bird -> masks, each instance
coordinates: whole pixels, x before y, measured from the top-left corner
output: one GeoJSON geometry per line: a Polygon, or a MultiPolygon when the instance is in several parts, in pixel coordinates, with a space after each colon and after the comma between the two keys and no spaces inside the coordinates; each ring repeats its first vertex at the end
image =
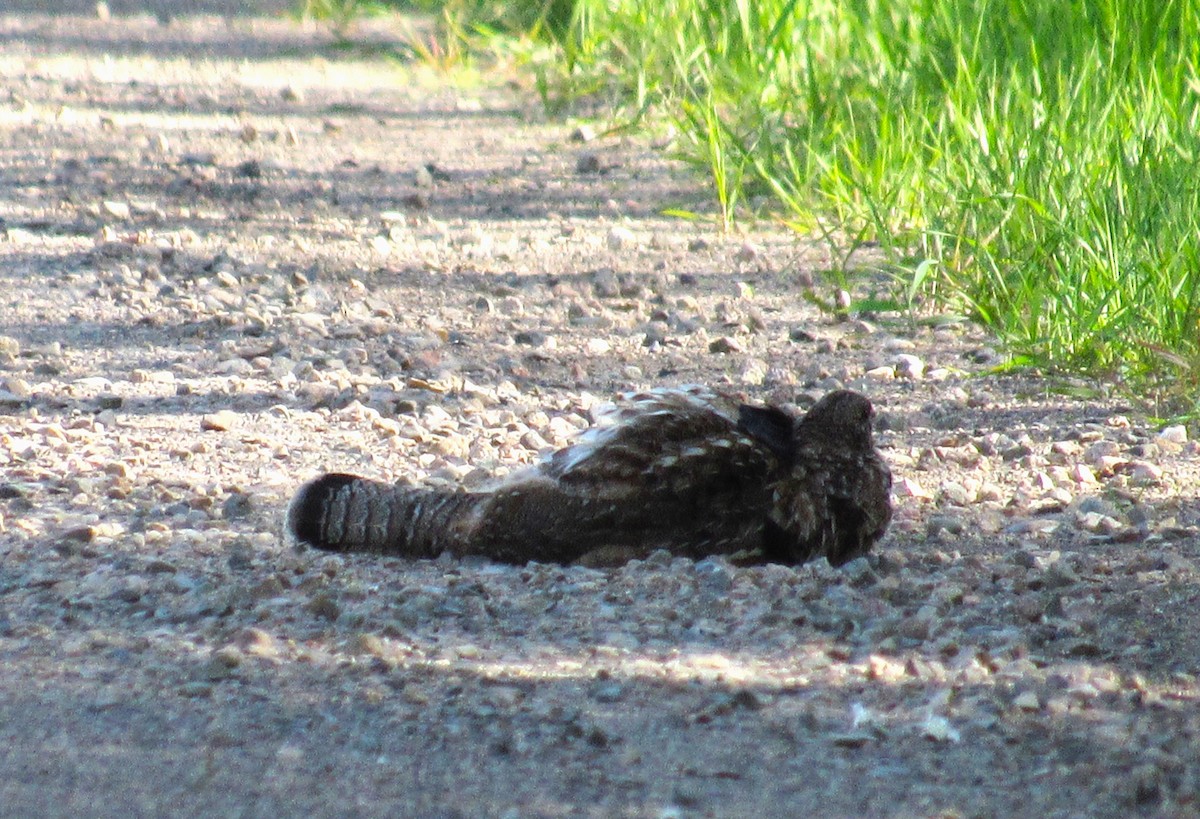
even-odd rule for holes
{"type": "Polygon", "coordinates": [[[610,566],[645,557],[659,549],[696,560],[721,555],[737,565],[772,563],[796,565],[823,558],[836,567],[867,553],[884,534],[892,516],[890,468],[872,441],[873,406],[865,396],[850,390],[830,391],[802,415],[774,405],[751,404],[709,387],[692,385],[626,394],[592,414],[596,420],[575,442],[484,490],[443,489],[390,484],[336,471],[324,474],[300,487],[286,512],[286,530],[294,541],[326,551],[371,553],[411,558],[434,558],[446,551],[457,557],[480,556],[510,565],[530,562],[610,566]]]}

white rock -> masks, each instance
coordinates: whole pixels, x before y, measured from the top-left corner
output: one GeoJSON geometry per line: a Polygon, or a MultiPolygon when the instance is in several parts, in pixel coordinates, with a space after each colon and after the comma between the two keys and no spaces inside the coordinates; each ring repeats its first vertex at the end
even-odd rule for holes
{"type": "Polygon", "coordinates": [[[944,500],[952,504],[960,506],[966,506],[972,503],[975,498],[974,493],[970,492],[966,487],[956,482],[950,481],[942,485],[941,494],[944,500]]]}
{"type": "Polygon", "coordinates": [[[915,355],[907,353],[902,353],[895,356],[893,360],[894,368],[894,372],[897,377],[918,380],[923,377],[925,369],[925,365],[921,358],[915,355]]]}
{"type": "Polygon", "coordinates": [[[908,497],[920,499],[932,499],[933,496],[916,481],[907,477],[899,480],[896,484],[896,494],[902,497],[908,497]]]}
{"type": "Polygon", "coordinates": [[[1121,522],[1109,516],[1094,511],[1077,516],[1077,523],[1080,528],[1093,533],[1111,535],[1123,529],[1121,522]]]}
{"type": "Polygon", "coordinates": [[[103,210],[115,218],[124,220],[130,218],[131,212],[130,205],[126,202],[107,200],[102,203],[103,210]]]}
{"type": "Polygon", "coordinates": [[[1123,467],[1128,463],[1124,458],[1116,456],[1100,456],[1093,464],[1096,474],[1100,476],[1110,476],[1123,467]]]}
{"type": "Polygon", "coordinates": [[[948,742],[955,743],[961,740],[961,733],[952,726],[947,718],[941,715],[929,714],[921,727],[922,737],[937,742],[948,742]]]}
{"type": "Polygon", "coordinates": [[[1017,696],[1013,701],[1013,705],[1020,710],[1029,711],[1038,711],[1041,707],[1041,703],[1037,694],[1032,691],[1025,691],[1017,696]]]}
{"type": "Polygon", "coordinates": [[[1188,434],[1185,426],[1181,425],[1174,425],[1163,428],[1157,436],[1159,440],[1164,442],[1182,445],[1188,441],[1188,434]]]}
{"type": "Polygon", "coordinates": [[[1083,464],[1076,464],[1071,470],[1071,476],[1074,481],[1081,484],[1095,485],[1099,482],[1090,466],[1083,464]]]}
{"type": "Polygon", "coordinates": [[[610,250],[617,251],[633,246],[636,242],[636,238],[633,232],[629,229],[623,226],[618,225],[612,227],[607,236],[607,245],[610,250]]]}
{"type": "Polygon", "coordinates": [[[1148,484],[1159,484],[1162,480],[1163,474],[1163,470],[1155,464],[1142,460],[1137,460],[1130,463],[1131,478],[1135,483],[1148,484]]]}
{"type": "Polygon", "coordinates": [[[1094,464],[1102,458],[1107,457],[1114,457],[1120,455],[1120,446],[1114,441],[1102,440],[1089,445],[1085,451],[1085,457],[1089,462],[1094,464]]]}

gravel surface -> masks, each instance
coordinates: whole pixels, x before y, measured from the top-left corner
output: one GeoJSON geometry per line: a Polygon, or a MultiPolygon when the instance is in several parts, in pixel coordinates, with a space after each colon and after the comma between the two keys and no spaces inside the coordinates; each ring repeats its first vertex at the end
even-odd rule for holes
{"type": "Polygon", "coordinates": [[[1197,446],[1183,427],[1159,429],[1101,385],[987,375],[998,360],[992,340],[965,324],[821,314],[807,297],[837,302],[822,245],[766,228],[733,236],[656,215],[665,207],[707,208],[705,194],[654,137],[603,137],[542,116],[529,93],[502,86],[451,88],[433,77],[330,50],[323,34],[285,20],[227,15],[172,17],[174,3],[112,4],[112,17],[0,15],[0,581],[0,812],[5,815],[440,816],[1192,816],[1200,809],[1197,446]],[[296,486],[327,467],[421,483],[474,485],[533,461],[589,424],[591,406],[622,390],[695,381],[803,407],[841,385],[867,392],[879,410],[878,441],[896,476],[896,522],[875,556],[844,566],[742,568],[657,554],[616,570],[342,557],[296,551],[280,537],[283,508],[296,486]]]}

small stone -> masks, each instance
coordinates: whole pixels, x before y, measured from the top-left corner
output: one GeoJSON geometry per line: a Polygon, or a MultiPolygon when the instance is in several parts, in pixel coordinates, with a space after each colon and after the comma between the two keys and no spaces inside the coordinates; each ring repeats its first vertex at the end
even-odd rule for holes
{"type": "Polygon", "coordinates": [[[122,579],[110,596],[114,599],[127,603],[136,603],[144,596],[149,589],[149,582],[139,575],[132,575],[122,579]]]}
{"type": "Polygon", "coordinates": [[[20,400],[29,399],[32,395],[32,389],[28,382],[23,379],[15,377],[9,377],[0,381],[0,386],[10,395],[20,400]]]}
{"type": "Polygon", "coordinates": [[[102,203],[103,210],[111,216],[117,219],[125,220],[130,218],[131,214],[130,205],[126,202],[107,200],[102,203]]]}
{"type": "Polygon", "coordinates": [[[590,125],[584,124],[575,128],[571,133],[569,137],[570,141],[576,142],[587,143],[595,140],[596,136],[595,129],[590,125]]]}
{"type": "Polygon", "coordinates": [[[1092,465],[1097,476],[1110,477],[1125,467],[1129,463],[1124,458],[1117,456],[1101,456],[1094,461],[1092,465]]]}
{"type": "Polygon", "coordinates": [[[958,506],[966,506],[971,504],[975,501],[976,495],[959,483],[952,481],[948,481],[942,485],[941,494],[942,498],[949,503],[958,506]]]}
{"type": "Polygon", "coordinates": [[[947,718],[940,715],[930,714],[926,719],[921,727],[922,737],[935,742],[945,742],[956,743],[961,740],[961,733],[952,726],[947,718]]]}
{"type": "Polygon", "coordinates": [[[1076,482],[1080,484],[1093,485],[1100,483],[1091,468],[1085,464],[1076,464],[1070,471],[1070,477],[1076,482]]]}
{"type": "Polygon", "coordinates": [[[1030,519],[1026,518],[1015,521],[1004,527],[1003,532],[1007,534],[1022,535],[1050,534],[1056,531],[1060,526],[1060,521],[1050,518],[1038,518],[1030,519]]]}
{"type": "Polygon", "coordinates": [[[190,681],[180,685],[177,689],[181,696],[192,698],[207,698],[213,695],[214,689],[211,683],[200,681],[190,681]]]}
{"type": "Polygon", "coordinates": [[[576,173],[585,175],[590,174],[597,174],[602,172],[604,167],[598,155],[591,152],[581,154],[577,159],[575,166],[576,173]]]}
{"type": "Polygon", "coordinates": [[[724,336],[713,340],[709,345],[709,352],[717,354],[739,353],[743,351],[742,345],[734,338],[728,336],[724,336]]]}
{"type": "Polygon", "coordinates": [[[879,738],[874,732],[860,730],[843,733],[835,734],[831,736],[830,740],[835,746],[844,748],[855,749],[863,747],[879,738]]]}
{"type": "Polygon", "coordinates": [[[939,535],[943,532],[950,535],[960,535],[965,529],[965,522],[959,517],[948,515],[934,515],[929,518],[926,528],[928,536],[935,537],[939,535]]]}
{"type": "Polygon", "coordinates": [[[918,356],[906,353],[895,355],[894,362],[894,372],[897,377],[914,380],[918,380],[923,377],[925,370],[925,364],[918,356]]]}
{"type": "Polygon", "coordinates": [[[701,587],[717,594],[723,594],[729,591],[732,585],[732,578],[726,564],[722,561],[711,558],[706,558],[696,563],[694,569],[699,580],[701,587]]]}
{"type": "Polygon", "coordinates": [[[519,440],[520,444],[527,449],[535,451],[541,451],[550,447],[550,445],[543,436],[535,430],[529,430],[522,435],[519,440]]]}
{"type": "Polygon", "coordinates": [[[242,178],[253,179],[258,179],[262,177],[263,173],[262,164],[256,160],[247,160],[234,167],[233,172],[234,176],[242,178]]]}
{"type": "Polygon", "coordinates": [[[1174,425],[1163,428],[1158,435],[1157,440],[1161,443],[1173,444],[1179,446],[1188,442],[1188,436],[1186,427],[1182,425],[1174,425]]]}
{"type": "Polygon", "coordinates": [[[80,526],[66,530],[61,536],[63,540],[78,543],[90,543],[96,536],[96,529],[91,526],[80,526]]]}
{"type": "Polygon", "coordinates": [[[878,366],[865,371],[865,375],[868,379],[885,382],[894,380],[896,376],[896,371],[894,367],[890,366],[878,366]]]}
{"type": "Polygon", "coordinates": [[[629,228],[619,225],[612,227],[607,236],[607,245],[609,249],[615,252],[632,246],[636,243],[636,238],[634,234],[629,228]]]}
{"type": "Polygon", "coordinates": [[[907,673],[903,663],[890,658],[878,655],[873,655],[868,658],[867,665],[867,680],[879,680],[886,683],[893,684],[905,677],[907,673]]]}
{"type": "Polygon", "coordinates": [[[869,561],[864,557],[859,557],[842,566],[842,570],[846,577],[849,584],[853,587],[859,588],[872,585],[878,581],[879,577],[873,569],[869,561]]]}
{"type": "Polygon", "coordinates": [[[1035,691],[1025,691],[1020,694],[1014,699],[1013,704],[1018,709],[1031,712],[1040,710],[1042,706],[1039,698],[1035,691]]]}
{"type": "Polygon", "coordinates": [[[1124,526],[1121,522],[1112,517],[1094,512],[1090,512],[1079,516],[1077,520],[1077,525],[1087,531],[1104,535],[1112,535],[1123,530],[1124,526]]]}
{"type": "Polygon", "coordinates": [[[546,344],[548,337],[544,332],[538,331],[519,331],[513,337],[515,342],[522,345],[536,347],[540,347],[546,344]]]}
{"type": "Polygon", "coordinates": [[[201,430],[206,431],[227,431],[237,424],[237,414],[229,410],[222,410],[215,413],[207,414],[202,416],[200,424],[201,430]]]}
{"type": "Polygon", "coordinates": [[[760,359],[752,359],[746,363],[739,376],[739,380],[743,383],[752,386],[760,386],[764,384],[767,378],[769,368],[766,362],[760,359]]]}
{"type": "Polygon", "coordinates": [[[749,263],[758,259],[761,254],[760,249],[752,242],[747,241],[742,244],[734,254],[735,260],[742,263],[749,263]]]}
{"type": "Polygon", "coordinates": [[[604,355],[610,352],[612,348],[611,343],[604,339],[600,338],[590,338],[585,345],[585,350],[588,356],[599,356],[604,355]]]}
{"type": "Polygon", "coordinates": [[[1134,483],[1146,485],[1151,484],[1158,484],[1162,482],[1163,476],[1163,470],[1156,465],[1147,461],[1139,460],[1135,460],[1129,464],[1130,477],[1134,483]]]}
{"type": "Polygon", "coordinates": [[[278,646],[274,638],[268,633],[258,628],[251,627],[244,630],[237,636],[236,643],[237,647],[247,654],[260,657],[274,657],[278,655],[278,646]]]}
{"type": "Polygon", "coordinates": [[[896,627],[896,632],[899,636],[911,639],[923,641],[929,638],[933,625],[934,611],[922,609],[915,614],[902,618],[896,627]]]}
{"type": "Polygon", "coordinates": [[[1163,796],[1164,777],[1162,770],[1156,765],[1148,763],[1139,766],[1133,770],[1129,779],[1132,790],[1132,801],[1141,808],[1161,803],[1163,796]]]}
{"type": "Polygon", "coordinates": [[[620,683],[614,680],[609,679],[599,681],[591,688],[591,695],[597,702],[608,703],[613,703],[618,702],[624,697],[625,691],[624,686],[620,683]]]}
{"type": "Polygon", "coordinates": [[[1120,456],[1120,447],[1115,441],[1105,440],[1101,440],[1089,445],[1083,452],[1085,459],[1089,462],[1094,464],[1100,459],[1106,457],[1120,456]]]}
{"type": "Polygon", "coordinates": [[[324,619],[332,621],[337,619],[341,612],[340,607],[331,595],[321,593],[314,596],[305,607],[311,614],[324,619]]]}
{"type": "Polygon", "coordinates": [[[213,659],[225,667],[230,669],[239,667],[244,662],[244,656],[241,650],[237,647],[233,645],[229,645],[216,649],[212,654],[213,659]]]}
{"type": "Polygon", "coordinates": [[[919,499],[932,499],[933,496],[916,481],[910,478],[905,477],[900,479],[896,484],[896,494],[902,497],[907,497],[919,499]]]}
{"type": "Polygon", "coordinates": [[[386,653],[386,645],[381,637],[375,634],[366,632],[357,635],[354,641],[355,645],[355,649],[359,652],[376,657],[383,657],[386,653]]]}

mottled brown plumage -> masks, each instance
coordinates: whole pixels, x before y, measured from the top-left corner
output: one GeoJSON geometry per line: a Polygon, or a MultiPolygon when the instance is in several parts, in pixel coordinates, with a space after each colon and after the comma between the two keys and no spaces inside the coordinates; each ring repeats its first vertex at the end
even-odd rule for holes
{"type": "Polygon", "coordinates": [[[332,551],[363,551],[411,557],[433,557],[446,550],[456,555],[481,555],[504,562],[611,563],[644,556],[657,548],[693,558],[721,554],[739,562],[799,564],[822,556],[835,566],[866,553],[885,531],[891,516],[890,472],[872,442],[870,402],[851,390],[829,393],[801,418],[776,407],[747,405],[704,387],[655,390],[630,396],[600,416],[574,445],[556,452],[537,467],[508,479],[488,492],[454,492],[389,485],[343,474],[329,473],[300,488],[288,512],[288,529],[297,540],[332,551]]]}

